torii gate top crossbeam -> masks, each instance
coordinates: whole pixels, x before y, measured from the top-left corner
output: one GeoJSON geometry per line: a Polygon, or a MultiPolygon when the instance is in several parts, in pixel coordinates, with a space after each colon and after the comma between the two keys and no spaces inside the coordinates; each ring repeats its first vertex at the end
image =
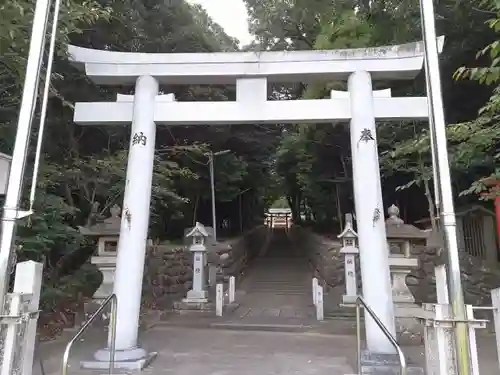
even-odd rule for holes
{"type": "MultiPolygon", "coordinates": [[[[135,53],[95,50],[69,45],[68,51],[74,64],[85,70],[86,74],[97,84],[133,84],[140,75],[153,75],[160,83],[173,84],[234,84],[238,78],[267,77],[269,82],[307,82],[319,80],[345,80],[353,71],[369,71],[375,80],[410,79],[414,78],[422,68],[424,56],[423,44],[419,42],[400,45],[369,48],[310,51],[258,52],[190,53],[135,53]]],[[[438,37],[439,50],[443,48],[444,37],[438,37]]]]}

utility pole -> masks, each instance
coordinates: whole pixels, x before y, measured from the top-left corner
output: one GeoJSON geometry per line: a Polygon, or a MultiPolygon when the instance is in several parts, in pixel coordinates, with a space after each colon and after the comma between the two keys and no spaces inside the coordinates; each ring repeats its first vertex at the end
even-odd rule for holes
{"type": "Polygon", "coordinates": [[[212,213],[212,217],[213,233],[214,241],[217,241],[217,230],[216,211],[215,188],[214,164],[214,157],[225,154],[230,153],[230,150],[224,150],[220,151],[214,153],[210,152],[206,154],[208,156],[209,160],[210,175],[211,193],[212,213]]]}
{"type": "Polygon", "coordinates": [[[468,327],[460,270],[456,223],[447,147],[446,128],[443,106],[437,42],[435,24],[435,17],[433,0],[420,0],[421,19],[425,53],[425,64],[429,106],[430,111],[429,116],[430,133],[433,161],[434,176],[438,179],[436,195],[439,199],[441,210],[441,222],[443,226],[445,239],[444,243],[448,256],[449,280],[449,298],[452,306],[455,323],[455,342],[458,371],[460,375],[470,375],[469,344],[468,327]]]}
{"type": "MultiPolygon", "coordinates": [[[[36,0],[35,6],[23,90],[15,140],[7,186],[6,194],[1,223],[0,246],[0,304],[2,312],[8,287],[10,274],[9,269],[14,250],[17,220],[32,215],[32,209],[22,211],[19,206],[22,194],[24,174],[32,124],[38,96],[38,89],[45,48],[46,35],[52,0],[36,0]]],[[[42,106],[39,136],[31,196],[31,207],[34,199],[34,189],[36,189],[36,173],[38,169],[39,155],[47,105],[50,75],[52,67],[56,34],[58,22],[58,16],[61,0],[55,0],[50,41],[49,57],[46,66],[47,73],[42,106]]]]}

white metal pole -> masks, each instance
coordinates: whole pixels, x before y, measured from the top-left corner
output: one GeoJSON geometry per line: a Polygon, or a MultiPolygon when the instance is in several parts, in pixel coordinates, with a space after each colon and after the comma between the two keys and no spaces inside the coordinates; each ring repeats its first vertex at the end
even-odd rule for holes
{"type": "Polygon", "coordinates": [[[433,0],[420,0],[420,5],[423,37],[424,41],[426,66],[428,77],[428,93],[431,110],[431,122],[434,126],[435,138],[437,173],[441,195],[441,222],[444,228],[445,244],[448,256],[449,290],[454,319],[458,320],[455,331],[458,369],[460,375],[470,375],[468,324],[464,322],[467,318],[462,286],[456,228],[456,224],[447,147],[446,128],[442,97],[438,50],[436,34],[433,0]]]}
{"type": "Polygon", "coordinates": [[[214,154],[212,151],[209,155],[210,174],[211,192],[212,213],[212,217],[213,233],[214,241],[217,241],[217,231],[216,210],[215,194],[214,165],[214,154]]]}
{"type": "Polygon", "coordinates": [[[4,306],[4,302],[10,274],[9,269],[9,262],[13,248],[16,228],[16,220],[28,214],[19,211],[19,205],[22,192],[24,172],[32,123],[38,95],[38,88],[41,64],[42,64],[47,24],[50,11],[51,0],[36,0],[28,58],[16,134],[3,212],[0,242],[0,294],[0,306],[4,306]]]}
{"type": "Polygon", "coordinates": [[[54,13],[50,39],[45,81],[41,108],[40,121],[34,165],[32,182],[30,196],[30,205],[29,209],[33,210],[35,198],[40,161],[42,150],[43,137],[46,120],[47,108],[48,104],[53,62],[55,53],[58,23],[60,10],[61,0],[55,0],[54,5],[54,13]]]}
{"type": "MultiPolygon", "coordinates": [[[[432,112],[432,106],[430,98],[430,88],[429,84],[430,80],[429,68],[428,66],[427,59],[425,59],[426,86],[426,90],[428,98],[429,124],[429,137],[430,143],[433,172],[434,199],[435,205],[435,215],[439,215],[441,208],[441,194],[439,182],[439,175],[437,157],[437,147],[435,133],[435,127],[432,112]]],[[[435,217],[430,220],[434,221],[435,217]]],[[[434,225],[432,225],[432,226],[434,230],[434,225]]]]}

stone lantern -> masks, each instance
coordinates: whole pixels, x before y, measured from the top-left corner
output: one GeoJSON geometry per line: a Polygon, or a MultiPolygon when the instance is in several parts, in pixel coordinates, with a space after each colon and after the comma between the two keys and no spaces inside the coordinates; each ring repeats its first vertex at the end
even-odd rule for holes
{"type": "Polygon", "coordinates": [[[355,303],[358,295],[357,287],[356,264],[356,257],[359,253],[357,242],[357,234],[353,228],[353,218],[351,214],[346,214],[345,222],[345,226],[341,234],[337,236],[341,241],[342,247],[339,253],[344,254],[345,262],[345,275],[346,293],[343,297],[343,304],[350,304],[355,303]]]}
{"type": "Polygon", "coordinates": [[[7,187],[12,157],[6,154],[0,153],[0,195],[2,195],[6,194],[7,187]]]}
{"type": "Polygon", "coordinates": [[[419,259],[413,256],[411,251],[413,246],[419,244],[425,244],[427,237],[426,233],[413,225],[405,224],[403,220],[399,217],[399,208],[393,205],[388,210],[389,217],[386,221],[386,230],[388,243],[390,251],[389,257],[389,261],[392,283],[392,292],[398,331],[403,332],[413,332],[419,323],[412,317],[418,316],[419,306],[416,305],[414,297],[408,287],[406,280],[407,275],[413,270],[419,267],[419,259]]]}
{"type": "Polygon", "coordinates": [[[206,264],[206,256],[207,250],[206,241],[209,236],[209,233],[201,223],[197,222],[194,228],[193,228],[186,234],[186,238],[191,238],[193,243],[189,246],[189,250],[193,253],[193,280],[192,289],[187,292],[187,297],[184,302],[197,304],[208,302],[208,293],[205,288],[206,284],[205,270],[206,264]]]}
{"type": "Polygon", "coordinates": [[[97,238],[97,254],[91,258],[91,263],[96,265],[103,275],[103,280],[100,286],[95,293],[93,298],[99,300],[107,298],[113,291],[113,287],[116,268],[116,262],[121,220],[120,214],[121,210],[119,206],[115,205],[110,210],[111,216],[103,221],[89,227],[79,227],[80,232],[84,235],[97,238]]]}
{"type": "Polygon", "coordinates": [[[389,217],[386,221],[386,231],[390,251],[389,258],[389,262],[392,280],[393,296],[394,302],[401,303],[407,302],[414,303],[414,298],[406,283],[406,276],[414,269],[419,268],[419,262],[418,258],[412,256],[411,252],[412,246],[420,242],[426,243],[427,234],[416,227],[405,223],[399,216],[399,208],[393,205],[388,210],[389,217]]]}

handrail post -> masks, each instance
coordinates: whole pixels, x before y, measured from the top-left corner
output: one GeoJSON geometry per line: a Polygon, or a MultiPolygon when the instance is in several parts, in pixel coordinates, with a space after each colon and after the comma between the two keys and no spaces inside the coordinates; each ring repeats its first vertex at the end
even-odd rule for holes
{"type": "Polygon", "coordinates": [[[95,320],[103,311],[107,306],[107,305],[111,303],[110,323],[110,335],[108,340],[108,344],[110,348],[110,365],[108,374],[111,375],[114,369],[115,357],[116,330],[117,316],[117,308],[118,302],[116,294],[112,294],[107,298],[106,298],[96,311],[91,316],[84,324],[68,343],[65,349],[62,362],[61,375],[68,375],[68,369],[69,355],[73,345],[86,331],[95,320]]]}
{"type": "Polygon", "coordinates": [[[395,349],[399,358],[400,365],[401,375],[407,375],[407,367],[406,360],[404,354],[399,345],[394,337],[387,328],[381,321],[375,313],[367,304],[361,296],[356,297],[357,328],[358,348],[358,371],[361,375],[361,350],[360,317],[360,305],[362,305],[364,309],[370,316],[395,349]]]}
{"type": "Polygon", "coordinates": [[[358,375],[361,375],[361,328],[360,305],[356,300],[356,327],[357,347],[357,369],[358,375]]]}
{"type": "Polygon", "coordinates": [[[109,346],[110,348],[110,358],[109,375],[113,375],[115,361],[116,345],[117,321],[117,309],[118,305],[117,300],[117,296],[113,293],[114,299],[113,297],[111,305],[110,322],[110,339],[111,341],[109,346]]]}

